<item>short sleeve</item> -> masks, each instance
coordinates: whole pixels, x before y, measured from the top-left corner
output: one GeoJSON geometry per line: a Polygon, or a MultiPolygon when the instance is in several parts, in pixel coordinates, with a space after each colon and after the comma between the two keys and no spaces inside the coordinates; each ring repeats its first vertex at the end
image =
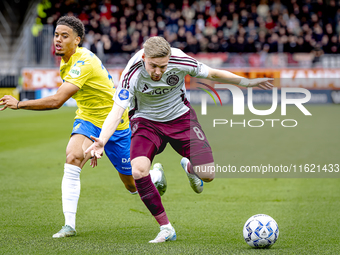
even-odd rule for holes
{"type": "Polygon", "coordinates": [[[190,75],[197,78],[207,78],[209,74],[209,70],[208,66],[205,65],[205,64],[198,62],[197,63],[197,70],[194,71],[196,71],[194,75],[190,75]]]}
{"type": "Polygon", "coordinates": [[[180,66],[181,70],[182,70],[190,75],[190,76],[200,78],[207,78],[209,73],[209,69],[205,64],[201,63],[195,59],[186,54],[181,50],[176,48],[172,48],[172,54],[169,61],[170,64],[174,64],[178,66],[180,66]]]}
{"type": "Polygon", "coordinates": [[[138,74],[140,70],[143,65],[141,61],[140,61],[143,50],[141,50],[135,54],[129,61],[127,65],[122,73],[120,80],[115,93],[113,99],[118,105],[125,109],[130,105],[131,101],[134,96],[134,91],[138,78],[138,74]]]}
{"type": "Polygon", "coordinates": [[[93,71],[93,68],[91,64],[83,61],[78,61],[77,63],[73,65],[73,66],[65,77],[64,80],[73,84],[81,88],[91,76],[93,71]]]}
{"type": "Polygon", "coordinates": [[[129,89],[121,87],[123,86],[118,86],[114,95],[113,99],[115,102],[117,104],[123,108],[125,109],[128,107],[133,96],[133,92],[131,88],[129,89]]]}

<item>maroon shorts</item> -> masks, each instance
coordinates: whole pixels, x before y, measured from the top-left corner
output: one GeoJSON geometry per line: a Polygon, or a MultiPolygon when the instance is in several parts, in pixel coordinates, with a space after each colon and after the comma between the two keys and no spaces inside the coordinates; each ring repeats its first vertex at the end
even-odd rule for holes
{"type": "Polygon", "coordinates": [[[148,120],[144,118],[136,118],[131,120],[131,128],[132,132],[130,156],[131,160],[139,156],[146,156],[152,161],[155,155],[161,153],[168,143],[181,155],[188,158],[194,166],[210,163],[214,161],[213,158],[211,148],[199,123],[195,112],[189,105],[190,109],[187,113],[171,121],[165,122],[159,122],[148,120]]]}

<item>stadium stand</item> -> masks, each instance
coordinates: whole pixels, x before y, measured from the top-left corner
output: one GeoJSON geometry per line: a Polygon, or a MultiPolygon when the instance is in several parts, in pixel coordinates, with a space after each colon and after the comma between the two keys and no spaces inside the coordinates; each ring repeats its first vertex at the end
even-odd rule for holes
{"type": "Polygon", "coordinates": [[[340,50],[340,16],[339,1],[331,0],[255,0],[249,1],[195,0],[174,1],[148,0],[122,0],[118,1],[106,0],[5,0],[1,3],[0,22],[0,40],[1,44],[0,59],[0,86],[18,86],[20,73],[23,67],[58,67],[59,59],[54,56],[53,33],[57,19],[64,15],[73,15],[82,20],[86,27],[86,35],[83,46],[96,53],[107,67],[124,67],[132,55],[141,48],[144,41],[152,35],[163,35],[172,45],[213,67],[258,67],[283,68],[287,67],[312,68],[318,67],[331,68],[340,68],[340,59],[338,54],[340,50]]]}
{"type": "Polygon", "coordinates": [[[25,38],[25,28],[31,25],[35,17],[35,9],[40,0],[26,1],[15,0],[15,1],[4,0],[0,2],[0,73],[0,88],[7,88],[16,87],[18,84],[20,61],[21,63],[26,55],[22,53],[25,47],[27,35],[25,38]]]}
{"type": "Polygon", "coordinates": [[[83,46],[90,49],[102,58],[110,62],[109,54],[122,53],[132,54],[140,49],[143,42],[149,37],[155,35],[162,35],[175,47],[181,48],[185,52],[195,54],[200,52],[213,53],[225,52],[232,53],[257,53],[258,59],[254,59],[254,54],[245,54],[243,59],[235,59],[232,65],[242,65],[248,63],[252,65],[262,65],[261,56],[272,53],[288,53],[293,55],[285,56],[287,62],[293,65],[301,59],[310,60],[313,65],[318,64],[320,54],[334,54],[339,53],[340,11],[335,0],[326,1],[298,0],[223,1],[219,0],[214,1],[204,0],[175,2],[165,3],[160,0],[148,1],[143,0],[101,1],[84,0],[80,1],[68,0],[69,1],[51,0],[51,8],[47,9],[48,17],[43,19],[43,23],[55,25],[56,20],[63,15],[76,15],[85,23],[87,34],[83,46]],[[294,53],[307,53],[302,55],[294,53]]]}

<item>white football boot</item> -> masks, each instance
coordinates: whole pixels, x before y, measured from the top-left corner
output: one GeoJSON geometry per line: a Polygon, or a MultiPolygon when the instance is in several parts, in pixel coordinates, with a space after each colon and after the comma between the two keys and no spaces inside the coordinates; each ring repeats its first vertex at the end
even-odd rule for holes
{"type": "Polygon", "coordinates": [[[160,231],[154,240],[149,241],[149,243],[159,243],[169,241],[175,241],[176,239],[176,234],[175,230],[172,226],[165,225],[160,227],[160,231]]]}
{"type": "Polygon", "coordinates": [[[197,175],[188,173],[187,170],[187,166],[190,162],[187,158],[183,157],[181,161],[181,165],[182,167],[185,171],[189,180],[190,185],[193,190],[197,193],[201,193],[203,190],[203,182],[197,175]]]}
{"type": "Polygon", "coordinates": [[[72,226],[66,225],[64,226],[63,226],[61,230],[57,233],[53,235],[53,238],[61,238],[75,236],[76,234],[76,230],[71,227],[72,226]]]}
{"type": "Polygon", "coordinates": [[[154,184],[158,191],[161,197],[166,191],[167,187],[167,182],[163,169],[162,165],[159,163],[155,163],[152,170],[149,171],[156,171],[155,174],[159,175],[157,179],[159,179],[158,180],[154,182],[154,184]],[[157,172],[158,170],[158,174],[157,172]]]}

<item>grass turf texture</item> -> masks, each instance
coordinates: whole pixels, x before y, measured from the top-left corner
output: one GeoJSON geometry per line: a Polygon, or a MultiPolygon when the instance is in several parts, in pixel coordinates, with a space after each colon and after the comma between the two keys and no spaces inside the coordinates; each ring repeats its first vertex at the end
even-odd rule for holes
{"type": "MultiPolygon", "coordinates": [[[[99,167],[92,169],[88,162],[81,173],[81,183],[82,187],[77,216],[77,236],[73,238],[59,239],[52,239],[52,234],[58,231],[64,223],[61,205],[61,184],[66,145],[72,126],[75,108],[62,108],[56,111],[46,111],[42,112],[6,110],[0,113],[0,206],[0,254],[198,254],[337,254],[340,248],[339,241],[340,179],[287,179],[264,179],[259,178],[237,179],[218,178],[206,185],[203,194],[197,195],[191,189],[185,175],[179,164],[181,157],[174,152],[170,146],[160,155],[156,157],[155,162],[162,162],[168,179],[168,189],[162,200],[170,220],[175,228],[178,236],[178,241],[160,244],[148,244],[159,232],[157,224],[137,195],[132,196],[125,189],[107,158],[100,160],[99,167]],[[264,250],[256,250],[249,247],[243,240],[242,231],[243,225],[250,216],[263,212],[273,217],[279,225],[280,233],[278,241],[272,248],[264,250]]],[[[275,136],[266,138],[267,128],[259,129],[245,128],[243,132],[240,128],[234,130],[229,127],[228,132],[232,132],[228,138],[231,145],[235,144],[235,150],[230,152],[232,164],[242,164],[245,157],[249,163],[261,156],[260,148],[267,146],[268,140],[276,143],[278,148],[289,155],[290,163],[312,163],[312,160],[333,160],[339,144],[339,107],[334,105],[307,107],[314,116],[301,123],[301,127],[294,136],[288,135],[275,140],[275,136]],[[294,143],[302,134],[313,139],[304,139],[304,145],[298,145],[294,143]],[[261,131],[264,139],[256,139],[261,131]],[[291,139],[292,147],[285,141],[291,139]]],[[[302,113],[292,108],[289,117],[299,119],[302,113]]],[[[277,157],[277,150],[267,150],[265,157],[277,157]]],[[[245,115],[246,120],[255,117],[245,115]]],[[[223,107],[214,109],[222,111],[223,107]]],[[[274,132],[282,133],[281,129],[274,132]]]]}

